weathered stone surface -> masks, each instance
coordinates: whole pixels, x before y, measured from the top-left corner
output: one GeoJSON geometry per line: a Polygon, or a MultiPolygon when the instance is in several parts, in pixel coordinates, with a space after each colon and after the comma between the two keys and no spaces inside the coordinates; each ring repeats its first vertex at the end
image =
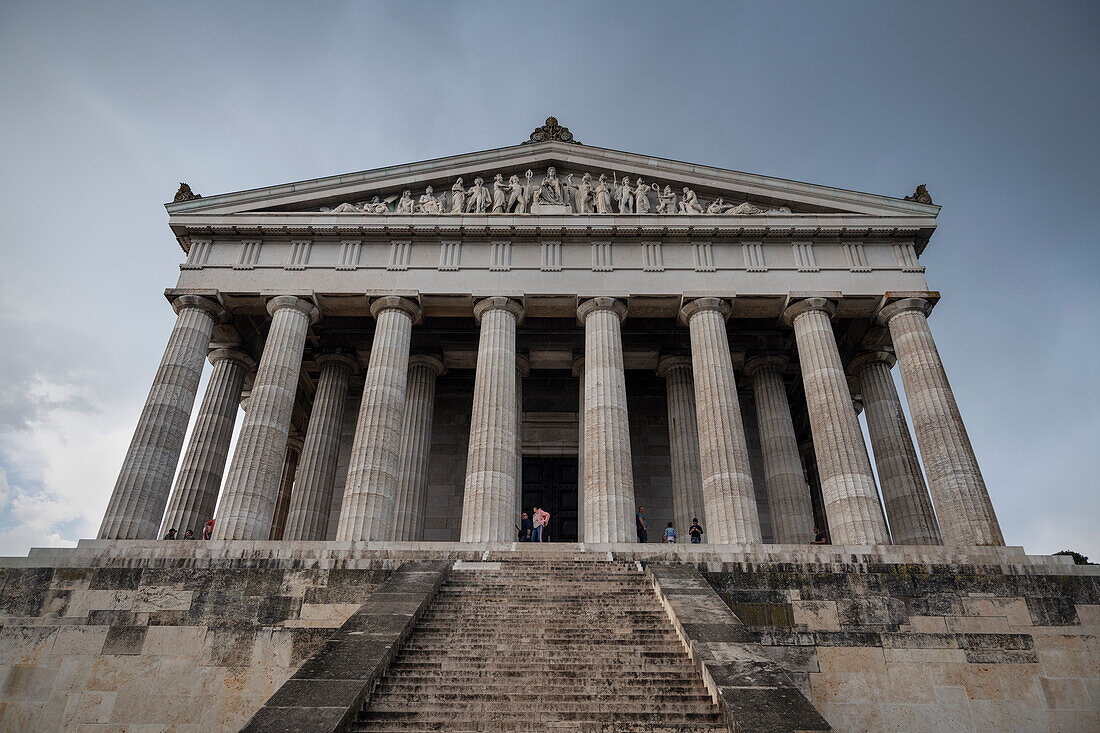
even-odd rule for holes
{"type": "Polygon", "coordinates": [[[395,515],[393,539],[399,541],[418,541],[423,539],[424,520],[427,498],[428,468],[431,450],[431,436],[435,397],[435,381],[444,369],[442,360],[432,355],[418,354],[410,357],[410,363],[403,422],[398,474],[398,486],[395,502],[395,515]]]}
{"type": "Polygon", "coordinates": [[[705,519],[697,415],[695,405],[695,389],[690,356],[670,355],[661,358],[658,364],[658,375],[665,377],[668,409],[668,428],[674,511],[674,522],[682,541],[689,541],[688,531],[694,518],[705,519]]]}

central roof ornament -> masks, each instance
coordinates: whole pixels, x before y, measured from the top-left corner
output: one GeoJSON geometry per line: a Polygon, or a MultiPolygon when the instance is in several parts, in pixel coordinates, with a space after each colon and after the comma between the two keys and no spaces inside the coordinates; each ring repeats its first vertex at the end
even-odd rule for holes
{"type": "Polygon", "coordinates": [[[550,116],[546,120],[544,125],[535,129],[530,135],[529,140],[523,142],[523,144],[536,143],[550,141],[557,141],[576,144],[582,144],[575,139],[569,129],[560,125],[554,116],[550,116]]]}

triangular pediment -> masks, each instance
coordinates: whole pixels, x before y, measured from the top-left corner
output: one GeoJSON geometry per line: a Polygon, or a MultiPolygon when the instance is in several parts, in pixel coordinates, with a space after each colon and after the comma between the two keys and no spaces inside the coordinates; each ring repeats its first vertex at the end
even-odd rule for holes
{"type": "Polygon", "coordinates": [[[244,215],[278,217],[312,215],[385,220],[393,217],[518,216],[716,216],[815,216],[827,215],[935,218],[939,208],[935,205],[593,147],[552,141],[516,146],[171,203],[166,206],[173,218],[244,215]],[[644,182],[639,196],[638,178],[644,182]]]}

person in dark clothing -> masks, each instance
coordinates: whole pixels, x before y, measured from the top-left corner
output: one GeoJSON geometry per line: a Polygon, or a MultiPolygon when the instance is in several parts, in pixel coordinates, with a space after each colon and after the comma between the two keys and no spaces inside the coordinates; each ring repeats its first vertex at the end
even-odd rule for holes
{"type": "Polygon", "coordinates": [[[641,544],[647,542],[648,536],[648,530],[644,514],[644,506],[639,506],[636,515],[636,529],[638,540],[641,544]]]}
{"type": "Polygon", "coordinates": [[[177,530],[174,528],[170,528],[166,534],[163,539],[168,540],[177,540],[177,530]]]}
{"type": "Polygon", "coordinates": [[[815,539],[809,544],[820,545],[829,544],[825,533],[819,528],[816,525],[814,528],[815,539]]]}
{"type": "Polygon", "coordinates": [[[186,540],[193,540],[195,539],[193,531],[189,529],[185,531],[183,539],[186,540]]]}
{"type": "Polygon", "coordinates": [[[701,543],[701,539],[703,534],[703,530],[697,518],[693,518],[691,527],[689,529],[690,542],[693,544],[697,544],[701,543]]]}
{"type": "Polygon", "coordinates": [[[521,515],[521,524],[519,531],[518,541],[523,542],[532,542],[532,537],[534,530],[534,524],[527,513],[523,512],[521,515]]]}

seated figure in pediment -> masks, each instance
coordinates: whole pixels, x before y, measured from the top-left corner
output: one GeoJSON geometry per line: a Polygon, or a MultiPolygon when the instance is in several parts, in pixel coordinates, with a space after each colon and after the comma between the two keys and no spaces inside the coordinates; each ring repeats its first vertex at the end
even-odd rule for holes
{"type": "Polygon", "coordinates": [[[387,204],[380,200],[379,196],[374,196],[371,202],[362,205],[362,209],[363,213],[377,215],[386,214],[389,210],[387,204]]]}
{"type": "Polygon", "coordinates": [[[679,213],[684,214],[703,214],[703,209],[698,200],[696,193],[688,187],[683,187],[683,197],[679,204],[679,213]]]}
{"type": "Polygon", "coordinates": [[[411,196],[411,191],[407,189],[402,192],[396,208],[396,213],[401,214],[410,214],[414,213],[414,202],[411,196]]]}
{"type": "Polygon", "coordinates": [[[557,177],[555,168],[552,166],[547,169],[547,174],[534,193],[534,203],[539,205],[562,206],[567,205],[565,200],[561,183],[557,177]]]}
{"type": "Polygon", "coordinates": [[[662,193],[658,189],[658,214],[676,214],[676,196],[669,185],[666,185],[662,193]]]}
{"type": "Polygon", "coordinates": [[[432,186],[427,186],[424,194],[419,197],[416,212],[427,214],[443,214],[442,194],[438,199],[433,195],[434,191],[432,186]]]}

